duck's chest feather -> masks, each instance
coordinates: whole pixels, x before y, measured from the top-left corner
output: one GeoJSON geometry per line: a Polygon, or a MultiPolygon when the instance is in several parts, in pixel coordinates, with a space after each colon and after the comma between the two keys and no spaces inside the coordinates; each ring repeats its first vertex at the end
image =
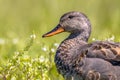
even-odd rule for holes
{"type": "Polygon", "coordinates": [[[67,74],[71,74],[73,72],[70,71],[71,69],[73,59],[73,55],[75,55],[77,51],[78,51],[80,47],[86,44],[86,42],[80,41],[78,42],[77,40],[76,42],[73,40],[65,40],[65,42],[64,40],[58,48],[55,56],[55,63],[59,73],[63,75],[67,74]]]}

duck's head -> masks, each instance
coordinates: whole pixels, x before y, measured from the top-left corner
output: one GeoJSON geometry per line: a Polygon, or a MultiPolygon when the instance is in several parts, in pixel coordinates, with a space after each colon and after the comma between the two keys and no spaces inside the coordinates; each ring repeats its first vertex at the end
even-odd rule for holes
{"type": "Polygon", "coordinates": [[[78,33],[84,32],[84,31],[88,32],[89,35],[91,31],[91,25],[89,20],[86,16],[86,15],[80,12],[72,11],[74,12],[69,12],[64,14],[60,19],[59,24],[51,31],[43,35],[42,37],[47,37],[63,32],[78,33]]]}

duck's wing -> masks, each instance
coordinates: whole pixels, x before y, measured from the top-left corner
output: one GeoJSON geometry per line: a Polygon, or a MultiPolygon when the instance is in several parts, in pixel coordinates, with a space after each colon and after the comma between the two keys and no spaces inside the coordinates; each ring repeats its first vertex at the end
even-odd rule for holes
{"type": "Polygon", "coordinates": [[[105,41],[97,41],[86,45],[81,48],[81,52],[84,53],[82,52],[86,52],[87,57],[94,58],[101,58],[108,61],[114,65],[120,65],[120,43],[111,42],[105,41]]]}

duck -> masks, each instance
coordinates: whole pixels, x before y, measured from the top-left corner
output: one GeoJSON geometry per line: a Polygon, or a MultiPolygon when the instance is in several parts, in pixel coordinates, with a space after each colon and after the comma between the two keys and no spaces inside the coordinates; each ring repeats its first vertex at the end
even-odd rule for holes
{"type": "Polygon", "coordinates": [[[64,32],[69,32],[70,34],[66,39],[62,41],[58,48],[57,48],[54,61],[55,61],[55,64],[58,71],[65,79],[66,80],[119,80],[117,74],[118,76],[117,68],[119,71],[120,59],[120,44],[119,42],[105,41],[96,41],[89,43],[88,44],[88,40],[91,34],[91,29],[92,29],[90,20],[88,18],[84,13],[76,11],[70,11],[72,12],[68,12],[62,15],[57,26],[55,28],[48,32],[42,35],[43,38],[48,37],[64,32]],[[97,77],[97,79],[93,79],[91,78],[87,79],[87,74],[88,76],[90,72],[93,72],[92,76],[95,75],[97,75],[93,77],[97,77]],[[106,76],[108,78],[100,78],[100,75],[106,76]],[[110,75],[114,76],[114,79],[109,76],[109,73],[111,73],[110,75]],[[83,70],[83,66],[87,68],[85,68],[83,70]],[[81,56],[84,54],[85,54],[85,56],[81,56]],[[92,68],[91,66],[92,64],[92,68]],[[108,68],[109,67],[111,68],[108,68]],[[104,74],[105,73],[107,74],[104,74]]]}

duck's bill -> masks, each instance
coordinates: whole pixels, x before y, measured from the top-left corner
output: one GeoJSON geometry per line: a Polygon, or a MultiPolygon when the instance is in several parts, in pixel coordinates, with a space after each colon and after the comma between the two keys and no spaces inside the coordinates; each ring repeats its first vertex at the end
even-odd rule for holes
{"type": "Polygon", "coordinates": [[[44,38],[45,37],[49,37],[59,33],[64,32],[64,29],[58,24],[53,30],[47,33],[42,36],[44,38]]]}

